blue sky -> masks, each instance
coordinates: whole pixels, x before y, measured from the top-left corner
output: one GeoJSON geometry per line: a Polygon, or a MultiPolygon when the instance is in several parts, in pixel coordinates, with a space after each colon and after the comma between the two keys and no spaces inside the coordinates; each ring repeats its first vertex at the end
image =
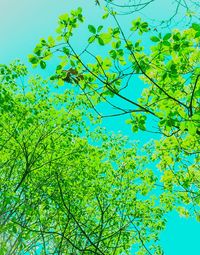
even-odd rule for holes
{"type": "MultiPolygon", "coordinates": [[[[1,64],[8,63],[14,59],[20,58],[27,64],[27,55],[31,53],[35,45],[41,37],[46,37],[51,34],[53,34],[57,24],[57,16],[73,8],[80,6],[82,5],[85,15],[89,17],[91,23],[101,24],[101,10],[94,4],[94,0],[82,0],[77,1],[51,0],[0,0],[0,50],[1,64]]],[[[161,235],[161,241],[165,251],[165,255],[199,255],[200,251],[199,244],[200,224],[193,219],[180,218],[176,213],[171,213],[168,218],[169,219],[166,230],[161,235]]],[[[116,119],[107,119],[104,123],[109,130],[117,131],[121,130],[124,135],[128,135],[131,140],[136,139],[144,142],[151,138],[151,135],[133,135],[128,125],[125,125],[123,118],[118,118],[116,119]]],[[[170,7],[166,4],[168,0],[159,0],[160,5],[153,5],[146,14],[153,18],[155,16],[160,18],[167,17],[170,11],[170,7]]],[[[127,22],[131,19],[124,16],[123,16],[121,18],[121,22],[127,22]]],[[[84,36],[84,29],[81,36],[84,36]]],[[[134,14],[130,18],[134,19],[134,14]]]]}

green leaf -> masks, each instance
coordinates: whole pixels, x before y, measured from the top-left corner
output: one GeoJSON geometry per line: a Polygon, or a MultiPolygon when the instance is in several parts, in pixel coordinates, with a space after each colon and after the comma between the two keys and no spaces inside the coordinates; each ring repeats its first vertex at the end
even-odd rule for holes
{"type": "Polygon", "coordinates": [[[61,15],[60,14],[59,19],[63,21],[68,22],[69,18],[69,15],[66,13],[61,15]]]}
{"type": "Polygon", "coordinates": [[[179,44],[175,44],[173,47],[173,48],[175,51],[179,51],[180,47],[180,45],[179,44]]]}
{"type": "Polygon", "coordinates": [[[148,27],[148,23],[147,22],[143,22],[141,25],[142,28],[147,28],[148,27]]]}
{"type": "Polygon", "coordinates": [[[133,122],[133,120],[131,119],[129,119],[124,122],[127,124],[132,124],[133,122]]]}
{"type": "Polygon", "coordinates": [[[64,81],[62,79],[58,79],[57,85],[58,83],[59,86],[63,86],[64,85],[64,81]]]}
{"type": "Polygon", "coordinates": [[[115,59],[116,59],[117,55],[116,51],[115,50],[111,50],[109,53],[112,58],[115,59]]]}
{"type": "Polygon", "coordinates": [[[43,39],[40,39],[40,42],[42,46],[47,46],[48,44],[45,39],[41,38],[43,39]]]}
{"type": "Polygon", "coordinates": [[[200,214],[197,214],[196,217],[196,219],[199,223],[200,221],[200,214]]]}
{"type": "Polygon", "coordinates": [[[46,67],[46,62],[42,60],[40,62],[40,67],[43,69],[47,68],[46,67]]]}
{"type": "Polygon", "coordinates": [[[97,32],[100,32],[102,30],[103,26],[101,25],[97,28],[97,32]]]}
{"type": "Polygon", "coordinates": [[[153,37],[150,37],[151,41],[155,42],[159,42],[161,40],[157,37],[155,36],[151,36],[153,37]]]}
{"type": "Polygon", "coordinates": [[[38,56],[40,56],[42,52],[42,46],[40,44],[36,46],[34,50],[34,53],[38,56]]]}
{"type": "Polygon", "coordinates": [[[100,37],[102,39],[104,44],[108,44],[112,39],[112,35],[109,33],[103,33],[99,35],[99,39],[100,37]]]}
{"type": "Polygon", "coordinates": [[[39,62],[39,58],[35,56],[30,54],[28,57],[30,62],[33,64],[37,64],[39,62]]]}
{"type": "Polygon", "coordinates": [[[133,133],[138,132],[138,126],[136,125],[132,125],[131,130],[132,128],[132,132],[135,132],[133,133]]]}
{"type": "Polygon", "coordinates": [[[109,12],[107,10],[104,15],[102,17],[103,20],[108,18],[109,14],[109,12]]]}
{"type": "Polygon", "coordinates": [[[137,19],[132,21],[132,25],[135,26],[139,26],[141,22],[141,18],[139,16],[137,19]]]}
{"type": "Polygon", "coordinates": [[[163,45],[168,46],[172,45],[169,43],[171,42],[166,41],[163,41],[163,45]]]}
{"type": "Polygon", "coordinates": [[[92,25],[88,25],[88,29],[91,33],[96,34],[96,28],[92,25]]]}
{"type": "Polygon", "coordinates": [[[63,47],[62,49],[65,54],[68,55],[70,54],[70,50],[66,47],[63,47]]]}
{"type": "Polygon", "coordinates": [[[196,38],[200,37],[200,31],[199,31],[195,34],[195,38],[196,38]]]}
{"type": "Polygon", "coordinates": [[[120,33],[120,32],[119,28],[114,28],[112,34],[114,36],[115,36],[120,33]]]}
{"type": "Polygon", "coordinates": [[[163,81],[164,80],[167,78],[168,74],[169,73],[165,72],[162,77],[163,81]]]}
{"type": "Polygon", "coordinates": [[[104,42],[102,38],[100,37],[98,37],[98,43],[103,46],[104,44],[104,42]]]}
{"type": "Polygon", "coordinates": [[[96,36],[94,35],[88,38],[88,42],[91,43],[95,40],[96,36]]]}
{"type": "Polygon", "coordinates": [[[169,34],[166,34],[163,38],[164,41],[169,40],[171,36],[171,33],[167,33],[169,34]]]}
{"type": "Polygon", "coordinates": [[[196,23],[193,23],[192,26],[193,29],[197,31],[200,31],[200,25],[196,23]]]}
{"type": "Polygon", "coordinates": [[[53,37],[51,36],[49,36],[48,39],[49,46],[51,47],[55,46],[55,41],[53,37]]]}
{"type": "Polygon", "coordinates": [[[194,135],[196,135],[197,127],[196,127],[193,125],[188,125],[188,130],[189,134],[193,136],[194,135]]]}
{"type": "Polygon", "coordinates": [[[175,41],[179,41],[180,39],[180,33],[177,33],[173,35],[173,38],[175,41]]]}

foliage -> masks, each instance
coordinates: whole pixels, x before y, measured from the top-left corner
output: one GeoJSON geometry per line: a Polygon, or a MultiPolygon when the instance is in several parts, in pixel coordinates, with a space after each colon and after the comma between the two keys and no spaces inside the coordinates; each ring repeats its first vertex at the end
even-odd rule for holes
{"type": "Polygon", "coordinates": [[[170,32],[163,33],[152,30],[148,23],[140,18],[132,21],[129,28],[122,27],[114,11],[104,13],[102,25],[87,24],[87,39],[81,41],[77,48],[73,40],[77,36],[80,23],[85,23],[81,7],[69,13],[60,15],[55,37],[42,38],[28,58],[34,67],[39,66],[43,69],[48,68],[47,62],[56,55],[60,61],[48,82],[39,77],[33,78],[27,83],[27,70],[22,64],[13,64],[9,66],[1,66],[1,137],[0,144],[2,153],[0,158],[2,195],[1,202],[1,230],[3,234],[1,241],[4,254],[8,252],[18,254],[28,253],[54,254],[131,254],[131,248],[135,249],[135,254],[164,254],[159,244],[159,232],[165,227],[165,214],[175,208],[181,216],[189,216],[195,214],[199,221],[200,192],[199,187],[199,141],[200,129],[199,125],[200,57],[200,24],[194,23],[182,31],[174,29],[170,32]],[[115,135],[106,135],[105,131],[90,124],[95,122],[99,124],[102,118],[121,115],[129,116],[126,121],[131,127],[133,132],[150,132],[159,134],[161,138],[144,146],[144,155],[137,150],[138,145],[133,143],[129,149],[124,137],[115,135]],[[140,86],[142,80],[145,88],[137,99],[133,94],[135,86],[140,86]],[[106,19],[115,21],[115,26],[108,27],[106,19]],[[148,40],[149,48],[144,47],[143,40],[148,40]],[[115,112],[108,113],[109,107],[115,108],[115,112]],[[21,84],[20,79],[26,80],[21,84]]]}
{"type": "MultiPolygon", "coordinates": [[[[187,204],[192,203],[197,214],[195,207],[199,205],[199,187],[198,174],[199,152],[199,90],[200,86],[199,71],[199,61],[200,57],[199,46],[200,40],[199,25],[194,23],[189,28],[182,31],[175,29],[170,33],[162,34],[157,31],[157,35],[150,36],[151,41],[153,42],[149,53],[143,46],[141,40],[134,41],[135,34],[152,33],[147,23],[143,21],[139,18],[133,21],[129,31],[134,31],[129,40],[114,13],[108,14],[113,18],[116,23],[116,27],[103,28],[103,26],[97,29],[92,25],[87,26],[89,30],[93,35],[88,40],[89,44],[81,49],[80,55],[71,43],[72,38],[63,31],[59,30],[59,38],[63,43],[61,48],[58,43],[56,45],[61,53],[63,51],[62,62],[57,66],[56,73],[51,79],[61,79],[78,86],[90,102],[91,106],[98,114],[102,118],[108,116],[102,115],[98,107],[98,102],[103,102],[119,111],[116,115],[131,114],[131,119],[127,120],[127,123],[132,125],[133,132],[140,130],[161,133],[161,139],[155,143],[155,152],[150,156],[152,160],[159,160],[158,168],[163,174],[160,180],[163,184],[164,191],[172,192],[179,202],[182,201],[187,204]],[[120,92],[131,86],[131,85],[137,75],[148,85],[143,91],[137,101],[130,97],[125,96],[120,92]],[[66,70],[70,70],[67,66],[71,66],[78,79],[71,75],[71,80],[65,80],[66,70]],[[156,130],[150,130],[147,127],[149,116],[158,124],[156,130]],[[102,56],[96,54],[96,53],[89,50],[95,44],[102,46],[102,56]],[[116,96],[121,103],[121,107],[109,100],[116,96]],[[135,107],[128,110],[124,107],[124,101],[135,107]],[[91,63],[85,62],[84,55],[91,58],[91,63]],[[175,190],[179,191],[174,193],[175,190]]],[[[74,18],[72,12],[72,17],[68,16],[67,26],[69,26],[70,20],[74,18]]],[[[49,45],[48,49],[51,53],[51,48],[49,45]]],[[[40,48],[44,51],[44,46],[40,48]]],[[[39,58],[43,59],[42,54],[39,58]]],[[[74,28],[70,27],[70,31],[74,28]]]]}
{"type": "MultiPolygon", "coordinates": [[[[198,24],[193,23],[191,27],[182,31],[175,29],[170,33],[154,35],[149,38],[153,43],[150,54],[145,52],[140,40],[136,41],[127,38],[114,13],[110,13],[117,25],[102,32],[103,26],[96,28],[92,25],[87,26],[89,30],[93,35],[88,39],[89,45],[82,49],[82,54],[88,54],[94,62],[89,63],[85,63],[83,57],[77,53],[70,41],[72,37],[61,31],[59,39],[65,43],[65,47],[58,49],[64,52],[63,59],[66,54],[67,61],[62,61],[58,67],[55,74],[51,79],[60,79],[64,80],[66,73],[62,70],[68,70],[68,65],[73,67],[73,71],[79,79],[75,79],[73,75],[67,81],[75,84],[84,92],[91,105],[100,116],[104,117],[96,107],[100,101],[109,104],[122,112],[116,115],[126,114],[131,112],[131,119],[126,122],[131,124],[133,132],[137,132],[140,129],[149,131],[146,126],[147,118],[150,114],[157,123],[158,131],[151,131],[161,133],[161,140],[154,142],[153,149],[149,150],[151,160],[158,162],[157,167],[161,171],[160,184],[163,188],[163,192],[160,196],[161,203],[166,205],[166,210],[172,210],[175,205],[180,214],[188,217],[189,212],[186,210],[193,208],[191,214],[196,213],[197,219],[199,216],[198,208],[199,204],[199,170],[198,166],[199,162],[199,136],[200,132],[199,125],[199,62],[200,54],[199,49],[200,37],[198,24]],[[136,102],[133,98],[126,97],[121,93],[133,80],[133,75],[141,75],[141,79],[149,86],[143,90],[141,97],[136,102]],[[114,96],[137,107],[127,111],[127,110],[114,104],[108,100],[114,96]],[[103,55],[106,57],[99,56],[89,50],[90,45],[95,43],[105,47],[103,55]]],[[[140,35],[151,31],[146,22],[142,22],[140,18],[132,22],[131,31],[139,32],[140,35]]],[[[73,16],[68,18],[68,27],[73,16]]],[[[51,51],[51,46],[47,48],[51,51]]],[[[106,19],[109,15],[104,16],[106,19]]],[[[74,28],[70,27],[70,31],[74,28]]]]}
{"type": "Polygon", "coordinates": [[[66,89],[60,94],[59,90],[52,92],[49,88],[49,84],[38,76],[27,81],[27,72],[25,66],[18,62],[9,66],[1,65],[1,73],[3,78],[1,82],[1,121],[0,125],[1,137],[0,141],[1,153],[0,159],[1,183],[1,201],[0,205],[1,221],[1,237],[0,241],[1,249],[1,254],[61,254],[116,254],[129,253],[133,244],[137,245],[138,254],[143,254],[146,250],[150,255],[150,250],[155,254],[161,254],[161,250],[157,243],[159,231],[164,228],[165,222],[163,216],[165,209],[158,205],[157,199],[150,196],[150,192],[154,189],[156,178],[150,169],[145,168],[146,157],[137,156],[137,144],[133,144],[130,149],[124,147],[127,140],[120,135],[107,135],[99,127],[92,131],[87,127],[87,119],[84,113],[88,107],[83,97],[78,96],[71,90],[66,89]],[[90,146],[89,139],[94,145],[90,146]]]}
{"type": "Polygon", "coordinates": [[[115,11],[117,15],[132,15],[137,14],[145,16],[149,23],[151,27],[157,27],[155,28],[166,27],[171,28],[178,24],[184,26],[190,23],[199,21],[199,17],[198,13],[200,8],[199,1],[191,0],[164,0],[159,6],[159,10],[162,14],[160,19],[156,16],[151,16],[152,9],[157,8],[159,3],[155,0],[122,0],[124,1],[118,0],[103,0],[102,5],[104,2],[109,11],[115,11]]]}

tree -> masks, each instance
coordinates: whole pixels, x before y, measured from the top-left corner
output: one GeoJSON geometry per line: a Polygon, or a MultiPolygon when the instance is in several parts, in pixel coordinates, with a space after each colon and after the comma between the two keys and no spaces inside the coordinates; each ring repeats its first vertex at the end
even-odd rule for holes
{"type": "Polygon", "coordinates": [[[88,115],[83,114],[88,108],[87,103],[83,97],[68,89],[61,93],[49,89],[49,83],[38,76],[27,79],[27,69],[22,63],[14,63],[9,66],[1,65],[1,138],[0,142],[1,150],[0,164],[1,178],[1,204],[0,208],[1,220],[1,237],[0,242],[2,254],[115,254],[128,253],[134,243],[138,250],[138,254],[146,253],[151,254],[161,254],[161,249],[157,243],[159,231],[164,228],[165,223],[164,214],[165,209],[156,202],[156,198],[151,198],[149,194],[153,190],[156,179],[151,170],[144,168],[146,157],[137,157],[137,144],[129,148],[124,148],[126,141],[121,135],[106,135],[99,127],[92,131],[86,125],[88,115]],[[91,146],[89,140],[93,141],[91,146]]]}
{"type": "MultiPolygon", "coordinates": [[[[66,14],[59,17],[59,26],[57,30],[59,43],[54,40],[52,46],[44,39],[34,48],[35,55],[30,57],[30,62],[34,57],[38,62],[52,54],[52,50],[60,52],[62,60],[56,69],[56,73],[50,79],[58,80],[58,84],[66,82],[70,82],[78,87],[100,118],[130,114],[131,118],[126,121],[131,125],[134,133],[139,130],[161,134],[160,140],[155,142],[154,150],[148,150],[155,153],[149,156],[153,160],[159,160],[158,168],[162,173],[160,181],[164,191],[163,197],[170,194],[171,198],[168,202],[168,206],[179,204],[180,200],[186,205],[191,203],[198,219],[199,191],[198,165],[199,161],[199,94],[200,78],[199,60],[200,26],[195,23],[183,31],[175,29],[170,33],[162,34],[158,32],[154,36],[146,23],[139,18],[133,21],[130,30],[130,35],[126,34],[114,12],[105,14],[102,18],[113,18],[117,27],[108,27],[88,25],[88,29],[90,33],[87,44],[80,49],[80,44],[78,50],[73,47],[73,34],[79,22],[84,22],[80,7],[77,11],[72,11],[70,16],[66,14]],[[129,92],[129,87],[138,80],[138,75],[148,86],[143,91],[139,99],[126,96],[129,92]],[[135,39],[137,31],[141,37],[145,33],[151,33],[150,39],[152,43],[149,54],[140,41],[135,39]],[[102,114],[99,102],[114,107],[117,112],[108,115],[102,114]],[[102,48],[102,56],[89,50],[95,45],[102,48]],[[158,126],[153,131],[147,122],[148,118],[158,126]],[[74,72],[67,76],[65,70],[71,70],[72,67],[74,72]],[[88,63],[88,55],[92,61],[88,63]],[[118,98],[117,105],[115,100],[116,96],[118,98]],[[66,76],[72,80],[66,80],[66,76]],[[87,57],[85,62],[85,54],[87,57]]],[[[188,213],[182,206],[179,210],[188,213]]]]}
{"type": "Polygon", "coordinates": [[[166,27],[171,28],[178,24],[182,24],[184,27],[190,23],[199,21],[199,17],[198,15],[200,6],[198,1],[188,0],[181,0],[169,1],[171,0],[160,2],[160,3],[154,0],[126,0],[122,1],[116,0],[104,0],[107,8],[111,11],[115,11],[119,15],[139,14],[140,16],[142,15],[146,17],[150,24],[148,25],[161,28],[166,27]],[[150,9],[155,7],[160,9],[162,11],[165,7],[165,11],[170,10],[169,14],[164,18],[160,19],[156,17],[152,17],[150,13],[152,9],[150,9]]]}
{"type": "Polygon", "coordinates": [[[129,36],[127,28],[123,28],[115,12],[105,12],[103,19],[113,19],[116,25],[112,27],[89,24],[87,41],[76,48],[73,41],[80,22],[84,22],[81,8],[60,16],[57,37],[42,38],[29,58],[34,67],[38,65],[45,70],[46,62],[58,54],[61,60],[49,80],[45,81],[40,77],[31,78],[28,82],[26,67],[19,63],[1,67],[1,138],[0,142],[1,150],[0,164],[1,168],[1,229],[2,233],[1,244],[3,254],[23,254],[27,253],[52,254],[131,254],[131,247],[138,254],[164,254],[159,244],[159,233],[165,226],[167,212],[176,209],[182,215],[188,216],[195,213],[199,221],[199,175],[198,171],[199,153],[199,58],[200,26],[194,23],[183,31],[175,30],[163,35],[149,27],[147,22],[138,18],[131,23],[129,36]],[[133,132],[137,131],[159,133],[160,139],[145,146],[143,155],[137,151],[137,144],[127,145],[124,136],[108,135],[94,124],[100,125],[102,117],[129,116],[126,123],[131,125],[133,132]],[[131,97],[130,87],[138,83],[140,78],[147,85],[139,98],[131,97]],[[151,49],[145,49],[138,37],[137,32],[141,38],[151,38],[151,49]],[[159,175],[155,166],[148,167],[149,161],[154,161],[160,171],[159,175]],[[115,108],[115,112],[107,113],[109,107],[115,108]],[[152,130],[151,121],[157,126],[152,130]]]}

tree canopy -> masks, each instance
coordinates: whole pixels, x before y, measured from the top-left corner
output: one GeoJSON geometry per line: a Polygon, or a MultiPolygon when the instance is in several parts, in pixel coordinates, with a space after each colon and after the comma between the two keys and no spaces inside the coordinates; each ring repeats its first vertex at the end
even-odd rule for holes
{"type": "MultiPolygon", "coordinates": [[[[1,129],[0,146],[1,197],[0,214],[1,233],[0,242],[2,254],[134,254],[165,254],[159,243],[159,234],[165,228],[168,212],[175,210],[182,216],[200,218],[200,189],[199,162],[200,110],[199,105],[200,83],[200,24],[191,22],[182,30],[174,28],[167,32],[161,29],[155,29],[139,16],[124,27],[115,9],[106,8],[100,25],[89,24],[80,7],[59,17],[56,35],[41,39],[29,57],[33,67],[48,68],[48,63],[56,63],[55,72],[45,79],[38,75],[33,77],[24,65],[18,62],[0,66],[0,99],[1,129]],[[130,142],[128,137],[107,132],[102,126],[102,120],[109,117],[114,118],[126,117],[126,124],[130,126],[133,132],[147,132],[158,134],[159,138],[152,140],[141,149],[136,142],[130,142]],[[76,41],[81,25],[86,31],[85,36],[77,46],[76,41]],[[133,91],[138,87],[141,92],[137,99],[133,91]]],[[[115,1],[107,1],[109,5],[119,7],[115,1]]],[[[154,1],[148,1],[144,7],[154,1]]],[[[181,5],[182,0],[176,2],[181,5]]]]}

